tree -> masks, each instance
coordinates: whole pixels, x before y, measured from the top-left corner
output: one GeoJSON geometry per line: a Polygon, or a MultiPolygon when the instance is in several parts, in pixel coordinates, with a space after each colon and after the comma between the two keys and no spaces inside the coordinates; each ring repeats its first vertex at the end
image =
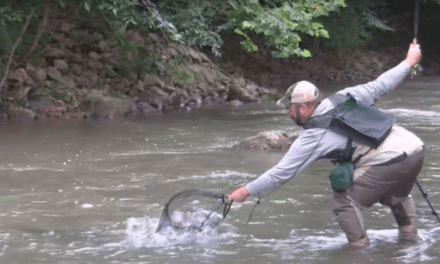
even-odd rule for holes
{"type": "Polygon", "coordinates": [[[317,19],[323,16],[328,16],[330,12],[336,11],[345,6],[344,0],[322,1],[310,0],[288,1],[268,1],[262,5],[256,0],[243,0],[233,3],[234,10],[230,14],[230,22],[234,28],[234,32],[243,36],[244,39],[242,43],[248,51],[254,51],[258,48],[250,39],[249,34],[256,34],[266,40],[267,45],[273,49],[273,54],[275,57],[286,58],[293,56],[304,57],[306,58],[311,56],[310,51],[299,47],[303,36],[309,36],[315,38],[329,38],[328,33],[324,26],[317,19]]]}

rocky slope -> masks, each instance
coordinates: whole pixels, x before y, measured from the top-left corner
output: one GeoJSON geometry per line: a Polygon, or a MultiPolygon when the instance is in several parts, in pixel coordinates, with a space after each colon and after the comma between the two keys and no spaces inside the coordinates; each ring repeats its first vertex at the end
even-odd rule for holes
{"type": "MultiPolygon", "coordinates": [[[[197,49],[176,43],[171,43],[163,35],[156,33],[144,33],[131,30],[126,31],[116,23],[111,29],[96,26],[86,20],[51,19],[50,24],[51,38],[41,55],[24,66],[14,68],[7,77],[6,89],[2,90],[2,100],[0,107],[2,120],[23,121],[48,118],[104,118],[135,117],[161,114],[176,111],[185,111],[193,107],[200,107],[211,104],[240,104],[278,99],[288,86],[295,82],[305,79],[316,83],[323,82],[353,81],[371,79],[400,62],[407,52],[403,46],[361,51],[333,51],[322,49],[315,50],[313,59],[306,60],[300,59],[274,60],[262,42],[258,53],[253,55],[246,54],[240,47],[239,38],[235,36],[224,36],[223,57],[221,61],[216,61],[197,49]]],[[[428,66],[428,74],[440,74],[440,65],[436,59],[425,61],[428,66]]]]}
{"type": "Polygon", "coordinates": [[[53,29],[53,40],[45,49],[40,59],[21,68],[15,69],[8,75],[6,97],[8,101],[3,103],[3,117],[12,120],[29,120],[52,117],[67,118],[78,118],[93,117],[100,118],[148,116],[219,103],[239,104],[273,99],[277,97],[277,91],[261,87],[254,82],[239,76],[232,76],[225,73],[203,53],[181,44],[169,43],[165,37],[155,33],[143,34],[139,32],[118,30],[119,37],[117,41],[106,39],[103,34],[77,23],[61,21],[52,21],[53,29]]]}

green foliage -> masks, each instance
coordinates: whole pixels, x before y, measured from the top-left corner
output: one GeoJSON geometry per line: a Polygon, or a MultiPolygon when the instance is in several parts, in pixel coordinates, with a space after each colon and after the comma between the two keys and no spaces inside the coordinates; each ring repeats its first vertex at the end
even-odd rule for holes
{"type": "Polygon", "coordinates": [[[382,1],[377,0],[373,1],[353,0],[347,0],[347,7],[329,17],[321,19],[322,23],[324,24],[330,35],[330,38],[325,42],[328,47],[335,48],[359,48],[369,43],[373,40],[374,32],[377,36],[377,31],[392,31],[393,29],[389,27],[376,17],[374,10],[376,6],[383,4],[382,1]]]}
{"type": "Polygon", "coordinates": [[[87,0],[83,0],[80,5],[90,16],[99,16],[101,15],[112,20],[117,20],[122,21],[125,28],[130,27],[135,27],[146,31],[160,29],[164,31],[172,40],[177,41],[181,39],[175,26],[163,17],[158,11],[153,3],[149,0],[101,0],[97,1],[87,0]]]}
{"type": "Polygon", "coordinates": [[[0,6],[0,25],[5,26],[9,24],[10,23],[14,23],[23,21],[25,17],[23,10],[12,10],[10,6],[0,6]]]}
{"type": "MultiPolygon", "coordinates": [[[[20,35],[24,22],[29,14],[26,13],[22,10],[15,10],[8,6],[0,7],[0,57],[4,56],[9,54],[20,35]]],[[[33,35],[32,33],[35,32],[38,26],[38,18],[35,14],[31,19],[28,29],[28,33],[23,35],[20,44],[19,42],[17,48],[15,51],[18,56],[20,56],[25,53],[32,43],[33,35]]]]}
{"type": "Polygon", "coordinates": [[[252,45],[248,34],[256,34],[266,40],[268,46],[272,48],[274,57],[285,58],[293,56],[297,56],[306,58],[311,56],[310,51],[299,46],[304,35],[316,38],[328,38],[328,33],[322,23],[318,22],[317,18],[324,16],[328,16],[330,12],[337,10],[345,5],[344,0],[323,1],[311,0],[285,1],[272,1],[265,5],[261,5],[258,0],[238,0],[231,3],[234,9],[230,14],[230,23],[233,28],[239,28],[235,32],[243,36],[245,40],[241,43],[249,50],[252,45]]]}
{"type": "Polygon", "coordinates": [[[21,31],[21,22],[25,19],[25,15],[23,11],[17,11],[13,10],[8,6],[0,6],[0,56],[7,54],[12,48],[21,31]]]}
{"type": "MultiPolygon", "coordinates": [[[[109,23],[116,21],[122,22],[122,28],[135,28],[148,31],[155,30],[161,30],[173,41],[201,47],[210,47],[213,53],[220,58],[223,41],[219,33],[223,31],[234,32],[242,37],[241,44],[246,51],[251,53],[259,50],[251,37],[256,35],[263,39],[272,50],[275,57],[286,58],[293,56],[306,58],[311,56],[311,52],[303,47],[302,42],[305,38],[320,38],[325,39],[328,46],[338,48],[358,47],[369,43],[378,30],[392,30],[381,19],[376,12],[376,7],[385,5],[383,0],[217,0],[161,0],[154,3],[150,0],[50,0],[52,4],[64,7],[73,2],[79,5],[81,14],[86,16],[104,18],[109,23]]],[[[23,23],[32,6],[37,8],[35,14],[40,14],[46,0],[19,0],[0,3],[0,57],[8,53],[15,42],[23,23]]],[[[28,35],[32,35],[39,21],[38,15],[34,15],[28,35]]],[[[18,54],[24,50],[31,37],[25,35],[23,42],[17,50],[18,54]]],[[[436,2],[440,3],[438,0],[429,0],[436,2]]]]}
{"type": "Polygon", "coordinates": [[[131,78],[138,79],[142,72],[150,72],[153,67],[152,63],[153,63],[159,59],[156,51],[155,51],[148,45],[142,45],[141,43],[133,42],[126,36],[119,36],[117,39],[114,35],[109,37],[108,41],[113,42],[112,44],[117,52],[120,62],[121,69],[120,70],[120,74],[125,77],[131,78]]]}
{"type": "Polygon", "coordinates": [[[187,57],[181,56],[176,56],[174,60],[169,60],[165,65],[166,71],[171,78],[173,83],[183,88],[188,88],[191,90],[195,90],[197,86],[201,81],[199,76],[188,69],[186,65],[190,63],[187,57]]]}
{"type": "Polygon", "coordinates": [[[258,51],[258,47],[252,42],[248,35],[243,32],[243,31],[238,28],[236,28],[233,32],[244,37],[244,40],[240,42],[244,48],[246,52],[251,53],[258,51]]]}
{"type": "Polygon", "coordinates": [[[220,31],[224,29],[227,21],[227,12],[232,8],[226,0],[213,0],[209,1],[203,0],[188,0],[184,1],[166,0],[158,1],[157,7],[160,12],[176,25],[177,28],[182,36],[182,41],[193,46],[195,44],[201,47],[211,47],[211,51],[217,56],[221,56],[220,49],[223,42],[219,34],[220,31]]]}

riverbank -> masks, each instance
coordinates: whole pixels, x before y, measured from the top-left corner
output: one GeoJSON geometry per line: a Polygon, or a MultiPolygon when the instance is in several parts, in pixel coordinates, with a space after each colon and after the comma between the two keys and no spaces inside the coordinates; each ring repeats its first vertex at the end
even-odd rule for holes
{"type": "MultiPolygon", "coordinates": [[[[280,98],[289,85],[303,79],[319,84],[362,81],[375,78],[404,59],[407,50],[403,45],[362,51],[317,49],[313,50],[314,58],[306,60],[302,59],[274,60],[261,43],[259,51],[251,56],[242,50],[237,36],[224,36],[223,57],[218,61],[209,54],[194,48],[171,42],[162,34],[125,30],[120,24],[113,24],[111,30],[85,20],[50,19],[52,37],[39,57],[35,58],[29,63],[13,68],[8,76],[6,88],[2,90],[1,115],[4,122],[13,121],[27,121],[50,118],[111,118],[142,117],[188,110],[214,104],[227,104],[238,106],[244,103],[259,102],[273,102],[280,98]]],[[[435,58],[427,62],[429,75],[440,74],[440,66],[435,58]]]]}

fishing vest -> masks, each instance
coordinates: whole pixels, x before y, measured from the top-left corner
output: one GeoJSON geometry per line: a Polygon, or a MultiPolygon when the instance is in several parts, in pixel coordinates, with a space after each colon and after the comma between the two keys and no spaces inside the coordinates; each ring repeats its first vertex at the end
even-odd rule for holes
{"type": "Polygon", "coordinates": [[[328,98],[336,108],[322,115],[316,116],[310,119],[301,126],[305,129],[316,128],[325,128],[347,137],[347,143],[345,149],[337,149],[332,151],[321,158],[327,158],[338,164],[331,172],[329,177],[332,189],[337,192],[342,192],[349,188],[353,181],[354,165],[362,156],[357,157],[355,161],[352,161],[352,156],[355,149],[352,146],[352,142],[356,141],[376,149],[384,140],[388,135],[395,121],[395,117],[393,114],[385,113],[374,107],[355,100],[350,94],[346,95],[336,94],[328,98]]]}
{"type": "Polygon", "coordinates": [[[351,145],[353,141],[363,144],[375,149],[381,144],[388,135],[396,119],[393,114],[383,112],[375,107],[356,101],[350,94],[344,95],[338,93],[327,98],[335,105],[335,108],[325,114],[313,117],[302,125],[303,129],[320,128],[325,128],[344,136],[348,138],[346,148],[332,151],[323,158],[328,158],[337,161],[350,161],[354,150],[351,145]]]}

